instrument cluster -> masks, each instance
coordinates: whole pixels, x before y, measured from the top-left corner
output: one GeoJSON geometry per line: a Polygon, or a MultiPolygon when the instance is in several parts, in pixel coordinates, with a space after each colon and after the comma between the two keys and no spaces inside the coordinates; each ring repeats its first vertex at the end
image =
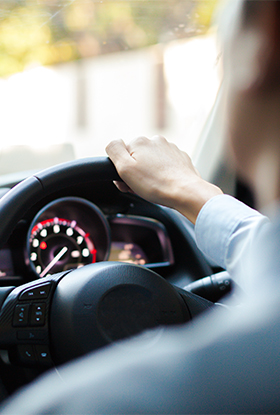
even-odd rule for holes
{"type": "MultiPolygon", "coordinates": [[[[35,278],[41,278],[56,273],[84,266],[88,264],[103,261],[116,261],[133,263],[152,268],[161,267],[171,265],[174,261],[171,243],[164,225],[157,220],[144,217],[119,214],[106,216],[99,207],[84,198],[76,197],[64,197],[55,200],[44,206],[33,219],[28,230],[24,249],[25,263],[35,278]]],[[[13,254],[7,245],[0,252],[0,279],[13,275],[13,254]]]]}

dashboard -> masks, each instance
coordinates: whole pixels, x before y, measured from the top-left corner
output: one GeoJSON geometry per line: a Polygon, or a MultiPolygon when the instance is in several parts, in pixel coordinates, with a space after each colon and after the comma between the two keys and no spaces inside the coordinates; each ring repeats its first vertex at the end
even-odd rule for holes
{"type": "MultiPolygon", "coordinates": [[[[182,287],[194,280],[206,275],[212,271],[195,246],[192,225],[178,213],[166,208],[151,204],[132,194],[123,194],[110,182],[95,182],[78,185],[71,185],[58,193],[55,188],[51,195],[32,206],[20,221],[5,245],[0,248],[0,286],[18,285],[59,272],[82,267],[88,264],[104,261],[114,261],[132,263],[153,269],[165,278],[182,287]]],[[[0,190],[0,196],[16,184],[15,181],[0,190]]]]}

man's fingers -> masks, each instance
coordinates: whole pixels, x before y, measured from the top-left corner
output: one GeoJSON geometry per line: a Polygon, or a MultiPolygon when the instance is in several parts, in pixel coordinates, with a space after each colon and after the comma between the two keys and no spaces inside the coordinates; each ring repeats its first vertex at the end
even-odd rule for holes
{"type": "Polygon", "coordinates": [[[130,188],[130,187],[123,182],[118,181],[114,181],[115,186],[122,192],[128,193],[126,192],[134,193],[130,188]]]}
{"type": "Polygon", "coordinates": [[[130,159],[130,155],[126,146],[123,140],[119,139],[121,140],[115,140],[109,143],[106,148],[106,151],[109,157],[116,166],[117,168],[120,163],[125,163],[130,159]]]}
{"type": "MultiPolygon", "coordinates": [[[[106,151],[109,157],[114,164],[120,176],[125,182],[127,178],[127,173],[130,169],[131,163],[134,162],[130,154],[128,149],[123,140],[115,140],[108,144],[106,151]]],[[[114,183],[118,189],[123,192],[132,192],[131,188],[123,182],[118,181],[114,183]]]]}
{"type": "Polygon", "coordinates": [[[139,151],[139,149],[143,148],[146,150],[151,143],[151,140],[143,136],[140,136],[131,141],[126,147],[128,152],[129,152],[130,156],[134,158],[134,153],[139,151]]]}

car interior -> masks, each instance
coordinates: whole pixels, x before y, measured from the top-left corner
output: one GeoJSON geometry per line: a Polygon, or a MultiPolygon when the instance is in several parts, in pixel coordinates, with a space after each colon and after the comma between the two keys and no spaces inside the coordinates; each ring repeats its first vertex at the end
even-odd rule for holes
{"type": "MultiPolygon", "coordinates": [[[[185,53],[192,53],[185,63],[187,67],[199,64],[192,61],[193,56],[202,54],[201,44],[210,40],[216,44],[215,14],[220,1],[163,0],[150,2],[77,0],[27,1],[0,1],[0,37],[6,47],[0,67],[1,109],[3,117],[0,152],[0,397],[2,401],[46,371],[59,371],[60,365],[119,340],[159,325],[189,324],[200,314],[214,307],[222,307],[236,289],[229,275],[203,255],[196,246],[193,225],[179,213],[171,209],[150,203],[131,193],[121,193],[112,181],[120,179],[112,163],[105,155],[104,149],[109,140],[122,137],[126,139],[141,134],[169,134],[190,152],[195,165],[203,177],[250,206],[255,207],[252,193],[237,176],[224,145],[224,136],[220,122],[223,107],[221,73],[218,81],[206,80],[213,90],[199,117],[190,113],[197,109],[195,98],[201,103],[205,87],[200,91],[195,87],[189,103],[184,106],[186,91],[175,85],[175,80],[201,83],[201,77],[195,82],[193,72],[180,74],[173,70],[171,63],[178,69],[185,53]],[[178,112],[173,104],[179,89],[181,95],[178,112]],[[127,83],[120,85],[121,77],[127,83]]],[[[216,48],[208,66],[211,72],[220,55],[216,48]]]]}

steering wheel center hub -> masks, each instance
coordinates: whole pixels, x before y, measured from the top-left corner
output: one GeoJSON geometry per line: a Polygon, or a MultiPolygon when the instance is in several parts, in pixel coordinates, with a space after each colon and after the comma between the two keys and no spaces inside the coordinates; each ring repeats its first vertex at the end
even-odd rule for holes
{"type": "Polygon", "coordinates": [[[154,294],[149,290],[139,285],[135,285],[127,284],[128,285],[117,286],[105,294],[99,303],[97,317],[98,323],[102,332],[110,341],[115,341],[130,336],[134,335],[146,329],[157,326],[162,320],[161,315],[165,311],[160,309],[154,302],[154,294]]]}
{"type": "Polygon", "coordinates": [[[62,363],[101,347],[114,341],[133,336],[145,330],[161,325],[179,324],[188,321],[190,317],[188,310],[180,294],[165,280],[157,274],[150,270],[136,265],[114,262],[108,263],[104,262],[90,265],[73,271],[62,278],[57,287],[53,298],[51,314],[51,331],[54,359],[57,363],[62,363]]]}

